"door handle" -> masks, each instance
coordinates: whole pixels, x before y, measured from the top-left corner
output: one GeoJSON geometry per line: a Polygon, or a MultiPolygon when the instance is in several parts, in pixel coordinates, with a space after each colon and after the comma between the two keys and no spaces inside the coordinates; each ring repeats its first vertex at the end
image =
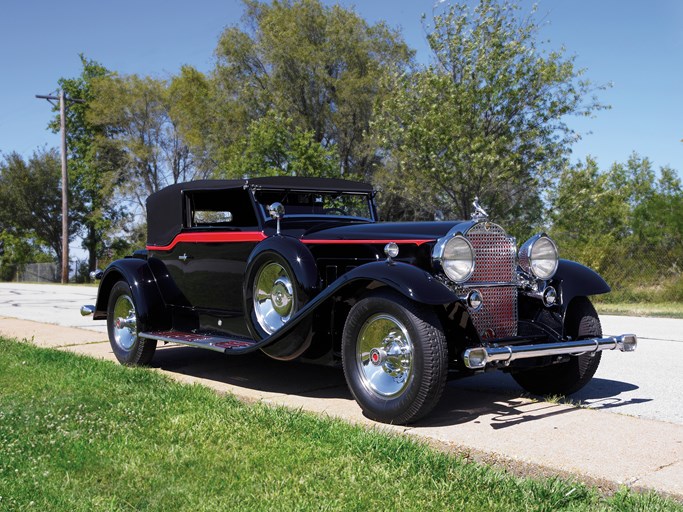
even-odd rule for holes
{"type": "Polygon", "coordinates": [[[188,260],[187,259],[190,257],[185,253],[179,256],[178,255],[178,259],[184,262],[188,260]]]}

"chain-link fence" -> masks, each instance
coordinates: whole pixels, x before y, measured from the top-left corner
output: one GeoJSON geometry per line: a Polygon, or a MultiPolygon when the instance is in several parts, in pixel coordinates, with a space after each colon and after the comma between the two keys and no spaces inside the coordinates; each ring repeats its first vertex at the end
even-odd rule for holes
{"type": "Polygon", "coordinates": [[[60,271],[59,266],[55,263],[32,263],[18,267],[16,273],[16,282],[60,282],[60,271]]]}
{"type": "Polygon", "coordinates": [[[592,248],[563,252],[562,257],[575,260],[588,266],[600,274],[612,288],[611,294],[600,296],[597,300],[607,302],[632,303],[650,303],[683,302],[683,256],[675,252],[649,247],[638,249],[613,246],[603,250],[592,248]]]}

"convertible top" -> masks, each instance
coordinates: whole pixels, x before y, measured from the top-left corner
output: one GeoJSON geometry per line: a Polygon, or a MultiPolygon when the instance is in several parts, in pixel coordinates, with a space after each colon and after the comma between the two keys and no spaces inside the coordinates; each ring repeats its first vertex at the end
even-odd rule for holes
{"type": "Polygon", "coordinates": [[[371,185],[361,182],[338,179],[296,177],[289,176],[279,176],[232,180],[200,180],[175,184],[164,188],[150,195],[146,200],[147,219],[148,245],[162,246],[170,243],[175,235],[179,233],[183,225],[184,207],[182,197],[185,191],[198,190],[228,190],[246,188],[251,188],[255,190],[284,190],[334,192],[370,193],[374,190],[371,185]]]}

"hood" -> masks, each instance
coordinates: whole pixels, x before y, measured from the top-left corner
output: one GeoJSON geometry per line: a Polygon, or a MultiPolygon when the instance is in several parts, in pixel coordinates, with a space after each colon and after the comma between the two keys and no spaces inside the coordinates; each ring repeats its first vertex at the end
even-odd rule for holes
{"type": "Polygon", "coordinates": [[[462,221],[446,221],[444,222],[385,222],[329,226],[320,225],[306,231],[301,237],[301,241],[312,240],[359,240],[392,241],[411,240],[430,241],[435,240],[445,235],[455,226],[462,223],[462,221]]]}

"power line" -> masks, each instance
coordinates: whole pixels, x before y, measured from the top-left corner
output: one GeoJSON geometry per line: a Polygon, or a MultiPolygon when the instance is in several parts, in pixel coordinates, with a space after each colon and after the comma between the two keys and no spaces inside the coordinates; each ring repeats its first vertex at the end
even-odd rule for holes
{"type": "Polygon", "coordinates": [[[55,107],[59,106],[60,114],[61,147],[62,193],[62,250],[61,273],[61,280],[62,284],[68,283],[69,272],[68,219],[68,184],[67,161],[66,124],[66,116],[67,102],[72,103],[85,103],[83,99],[67,98],[64,90],[59,90],[59,96],[49,95],[36,95],[36,98],[46,100],[55,107]],[[58,105],[53,102],[58,101],[58,105]]]}

